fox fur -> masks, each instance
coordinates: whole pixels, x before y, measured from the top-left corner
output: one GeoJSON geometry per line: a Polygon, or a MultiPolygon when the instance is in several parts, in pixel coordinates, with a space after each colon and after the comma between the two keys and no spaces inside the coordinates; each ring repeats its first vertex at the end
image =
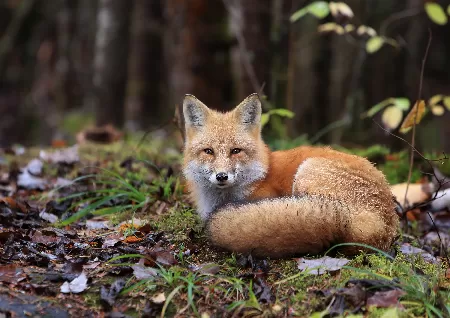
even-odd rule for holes
{"type": "MultiPolygon", "coordinates": [[[[271,152],[263,140],[261,134],[261,103],[257,94],[252,94],[230,112],[223,113],[212,110],[192,95],[185,95],[183,106],[186,131],[183,170],[190,196],[200,216],[205,222],[209,239],[215,246],[236,252],[249,253],[255,256],[279,258],[301,254],[317,254],[338,243],[362,243],[384,250],[388,249],[396,236],[398,222],[393,197],[384,175],[365,158],[336,151],[328,147],[314,147],[304,146],[284,151],[271,152]]],[[[342,249],[345,254],[353,254],[362,248],[355,246],[342,249]]]]}

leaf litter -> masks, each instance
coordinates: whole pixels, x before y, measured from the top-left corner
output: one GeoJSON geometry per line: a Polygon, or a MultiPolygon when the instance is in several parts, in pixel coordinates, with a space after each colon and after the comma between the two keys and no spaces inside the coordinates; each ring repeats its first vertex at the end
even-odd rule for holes
{"type": "MultiPolygon", "coordinates": [[[[222,259],[230,254],[215,254],[197,230],[182,228],[182,242],[174,239],[175,229],[162,230],[147,220],[149,215],[156,218],[170,214],[179,203],[166,195],[175,189],[173,185],[153,184],[160,170],[166,169],[166,165],[153,166],[131,157],[115,162],[115,158],[101,159],[91,156],[87,162],[82,155],[78,146],[54,151],[41,151],[38,160],[34,155],[28,163],[0,166],[0,191],[6,195],[0,201],[0,291],[6,286],[12,295],[28,294],[31,301],[44,303],[40,296],[53,297],[66,306],[45,303],[46,312],[59,311],[61,317],[92,313],[100,310],[107,315],[123,315],[130,308],[151,316],[159,316],[164,306],[172,310],[174,302],[183,302],[193,308],[199,306],[219,316],[226,315],[234,300],[224,291],[231,286],[223,276],[230,268],[222,259]],[[153,197],[147,197],[142,207],[143,214],[135,213],[127,219],[117,221],[107,216],[89,213],[68,226],[60,227],[59,223],[87,206],[87,198],[96,196],[95,190],[110,187],[97,182],[96,175],[115,164],[120,166],[122,176],[132,175],[140,169],[148,169],[149,178],[134,184],[138,187],[154,186],[153,197]],[[177,275],[178,271],[196,278],[190,283],[185,276],[169,289],[160,287],[161,281],[177,275]],[[81,299],[95,294],[99,306],[94,311],[81,299]],[[124,290],[152,281],[155,285],[145,285],[148,291],[142,293],[138,287],[128,295],[124,290]],[[174,286],[180,286],[179,299],[169,298],[174,286]],[[207,295],[215,302],[216,307],[208,305],[211,301],[207,295]],[[190,302],[189,297],[195,297],[196,303],[190,302]]],[[[341,315],[346,312],[363,312],[369,307],[402,309],[401,300],[405,293],[397,284],[389,284],[387,280],[361,279],[350,279],[340,288],[322,286],[308,291],[323,299],[330,315],[341,315]]],[[[257,303],[236,303],[243,313],[252,308],[260,313],[269,308],[273,313],[286,314],[295,310],[280,303],[280,293],[272,278],[281,279],[276,270],[270,268],[270,262],[245,257],[235,261],[240,272],[232,274],[237,280],[253,284],[250,291],[236,285],[237,301],[242,301],[253,294],[257,303]]],[[[446,203],[432,202],[414,213],[424,217],[413,219],[424,224],[429,218],[427,212],[431,213],[438,230],[429,221],[420,234],[417,248],[407,235],[398,246],[398,251],[412,262],[419,258],[429,263],[441,263],[450,245],[449,233],[450,221],[446,203]]],[[[305,257],[296,260],[299,272],[303,271],[314,275],[339,277],[350,259],[325,257],[311,259],[305,257]]],[[[437,186],[413,185],[408,201],[419,203],[431,199],[437,186]]],[[[125,199],[106,202],[97,209],[123,204],[134,205],[138,203],[125,199]]],[[[169,166],[164,177],[165,182],[180,171],[169,166]]],[[[18,309],[28,306],[12,296],[18,309]]],[[[0,296],[0,309],[12,307],[3,306],[0,296]]],[[[398,198],[403,200],[400,187],[398,198]]]]}

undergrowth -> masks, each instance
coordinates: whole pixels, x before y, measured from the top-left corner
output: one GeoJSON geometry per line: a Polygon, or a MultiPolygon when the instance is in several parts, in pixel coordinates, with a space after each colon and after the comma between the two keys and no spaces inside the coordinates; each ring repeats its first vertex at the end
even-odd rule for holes
{"type": "MultiPolygon", "coordinates": [[[[153,229],[167,234],[173,246],[178,265],[168,266],[157,263],[154,276],[145,280],[129,279],[121,295],[125,297],[144,294],[152,296],[163,293],[165,299],[160,305],[161,316],[170,316],[176,313],[191,316],[200,316],[205,313],[248,315],[289,315],[320,317],[328,315],[330,300],[320,295],[319,291],[345,288],[349,282],[365,279],[378,280],[379,284],[393,285],[406,293],[400,297],[401,310],[377,308],[362,308],[356,313],[345,311],[344,315],[362,317],[362,311],[370,317],[386,317],[393,315],[412,317],[445,317],[450,315],[448,300],[450,296],[443,266],[426,262],[420,258],[411,259],[397,251],[394,257],[379,251],[373,254],[362,253],[351,260],[349,264],[337,273],[315,276],[298,270],[294,260],[268,260],[270,269],[266,278],[269,288],[275,297],[275,303],[262,303],[255,292],[258,281],[253,270],[239,265],[238,255],[217,252],[206,244],[207,239],[202,230],[202,223],[183,195],[178,172],[168,164],[161,168],[163,160],[155,160],[152,154],[140,153],[139,159],[133,161],[133,169],[127,169],[113,162],[106,168],[94,167],[89,174],[74,180],[85,185],[87,190],[66,195],[60,200],[72,200],[70,208],[73,214],[61,222],[61,227],[93,215],[107,216],[117,221],[137,217],[150,219],[153,229]],[[218,272],[210,273],[195,269],[201,263],[210,263],[219,268],[218,272]],[[154,215],[152,208],[157,202],[164,202],[168,208],[160,215],[154,215]],[[202,247],[194,254],[187,253],[187,246],[193,242],[202,247]],[[153,171],[152,177],[148,176],[149,170],[153,171]]],[[[408,170],[407,153],[400,153],[389,157],[385,148],[378,146],[363,150],[349,151],[377,160],[391,183],[405,180],[408,170]]],[[[141,256],[124,254],[109,261],[111,266],[130,266],[136,263],[141,256]],[[116,262],[120,260],[127,260],[126,264],[116,262]]],[[[113,157],[121,148],[114,148],[106,153],[113,157]]],[[[417,169],[413,174],[413,181],[421,176],[417,169]]],[[[90,149],[88,156],[95,155],[90,149]]]]}

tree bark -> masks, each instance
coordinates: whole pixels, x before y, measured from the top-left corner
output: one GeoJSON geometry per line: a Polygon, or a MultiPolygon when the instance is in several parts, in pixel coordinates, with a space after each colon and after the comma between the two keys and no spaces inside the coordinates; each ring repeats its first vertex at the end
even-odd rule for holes
{"type": "Polygon", "coordinates": [[[132,2],[129,0],[100,0],[99,5],[97,19],[97,25],[94,62],[94,76],[93,80],[94,92],[94,100],[97,125],[112,124],[120,127],[123,123],[124,115],[124,102],[126,86],[127,72],[128,50],[130,15],[132,2]]]}
{"type": "Polygon", "coordinates": [[[75,53],[74,55],[73,49],[76,11],[78,4],[78,0],[60,0],[60,9],[57,15],[56,32],[57,30],[57,51],[56,72],[57,78],[55,90],[56,105],[61,110],[67,110],[72,108],[79,104],[77,100],[77,83],[73,64],[75,53]]]}
{"type": "MultiPolygon", "coordinates": [[[[324,50],[327,46],[329,39],[325,36],[318,35],[316,30],[319,23],[315,18],[308,16],[291,25],[289,39],[289,66],[287,72],[288,80],[287,95],[286,102],[289,109],[295,113],[295,117],[289,121],[289,131],[291,136],[297,136],[305,132],[310,137],[321,128],[324,122],[326,101],[323,100],[326,94],[320,92],[326,85],[328,66],[329,60],[325,58],[327,51],[324,50]]],[[[297,9],[298,5],[293,8],[297,9]]]]}
{"type": "Polygon", "coordinates": [[[129,62],[126,110],[127,127],[133,130],[142,129],[148,126],[160,125],[163,118],[168,118],[167,108],[162,102],[162,94],[164,79],[163,42],[162,0],[134,0],[132,31],[130,49],[130,58],[129,62]]]}
{"type": "Polygon", "coordinates": [[[224,0],[226,5],[230,19],[230,28],[237,41],[231,52],[237,99],[239,101],[243,99],[251,93],[263,91],[266,95],[270,96],[271,78],[271,24],[272,18],[271,13],[272,5],[272,1],[268,0],[224,0]]]}
{"type": "Polygon", "coordinates": [[[223,28],[225,17],[222,1],[216,0],[166,0],[165,11],[168,24],[165,39],[166,64],[168,71],[168,82],[170,94],[170,105],[181,104],[184,94],[193,94],[209,106],[224,110],[224,92],[229,76],[224,42],[225,32],[223,28]]]}

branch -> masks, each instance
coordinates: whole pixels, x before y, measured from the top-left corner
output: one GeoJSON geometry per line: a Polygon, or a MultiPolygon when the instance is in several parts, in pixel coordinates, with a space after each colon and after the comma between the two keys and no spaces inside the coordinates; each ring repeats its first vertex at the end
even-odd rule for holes
{"type": "MultiPolygon", "coordinates": [[[[406,204],[407,200],[407,195],[412,173],[415,144],[416,122],[417,120],[419,107],[416,107],[416,112],[414,116],[414,119],[412,131],[412,140],[411,145],[410,162],[407,183],[404,201],[406,204]]],[[[423,81],[425,65],[428,55],[432,40],[432,34],[431,29],[428,29],[429,33],[429,37],[425,53],[422,62],[421,70],[420,74],[419,83],[418,95],[416,103],[419,103],[422,97],[423,81]]]]}

